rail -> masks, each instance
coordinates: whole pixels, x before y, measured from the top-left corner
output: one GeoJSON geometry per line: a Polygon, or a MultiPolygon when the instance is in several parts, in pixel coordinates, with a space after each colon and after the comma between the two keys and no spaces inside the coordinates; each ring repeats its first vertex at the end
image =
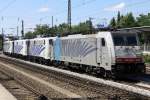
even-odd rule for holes
{"type": "Polygon", "coordinates": [[[16,64],[15,65],[30,69],[30,70],[35,71],[38,73],[42,73],[46,75],[54,78],[58,80],[63,83],[67,83],[68,85],[72,84],[74,86],[83,88],[92,92],[93,93],[99,94],[111,97],[116,97],[116,95],[121,97],[126,98],[130,97],[131,99],[131,96],[135,97],[140,95],[141,96],[150,96],[149,91],[147,90],[137,89],[131,86],[125,85],[119,83],[113,82],[106,80],[95,78],[86,75],[82,75],[68,71],[63,70],[55,68],[42,65],[37,64],[33,64],[29,62],[16,59],[12,58],[4,58],[0,57],[2,59],[4,59],[8,61],[6,62],[12,63],[16,64]],[[128,91],[129,90],[131,91],[128,91]]]}

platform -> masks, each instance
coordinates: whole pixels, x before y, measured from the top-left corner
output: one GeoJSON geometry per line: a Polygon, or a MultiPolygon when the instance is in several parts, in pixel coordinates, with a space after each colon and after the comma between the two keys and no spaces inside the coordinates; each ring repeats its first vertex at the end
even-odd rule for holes
{"type": "Polygon", "coordinates": [[[4,87],[2,87],[4,86],[0,84],[0,100],[18,100],[4,87]]]}

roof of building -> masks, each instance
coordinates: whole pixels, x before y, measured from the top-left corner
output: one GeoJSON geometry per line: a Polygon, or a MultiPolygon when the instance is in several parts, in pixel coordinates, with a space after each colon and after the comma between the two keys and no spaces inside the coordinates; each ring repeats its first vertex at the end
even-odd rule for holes
{"type": "Polygon", "coordinates": [[[126,28],[118,29],[118,31],[126,31],[124,30],[129,31],[134,31],[140,33],[144,33],[142,32],[146,33],[150,33],[150,26],[141,26],[143,27],[138,27],[126,28]]]}

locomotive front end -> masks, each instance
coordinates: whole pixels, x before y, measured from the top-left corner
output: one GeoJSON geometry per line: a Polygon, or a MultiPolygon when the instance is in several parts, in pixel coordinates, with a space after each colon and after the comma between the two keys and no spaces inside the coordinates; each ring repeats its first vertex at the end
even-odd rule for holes
{"type": "Polygon", "coordinates": [[[118,32],[117,34],[117,32],[112,34],[113,36],[114,43],[115,55],[115,62],[116,62],[114,66],[113,65],[112,70],[115,74],[124,75],[134,75],[141,74],[145,73],[146,69],[145,71],[145,66],[142,54],[142,52],[139,41],[137,33],[127,32],[118,32]]]}

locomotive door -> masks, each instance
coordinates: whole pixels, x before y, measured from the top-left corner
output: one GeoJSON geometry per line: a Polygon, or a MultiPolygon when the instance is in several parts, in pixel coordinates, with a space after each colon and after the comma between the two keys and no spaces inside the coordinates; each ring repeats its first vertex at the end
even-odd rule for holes
{"type": "Polygon", "coordinates": [[[97,63],[100,64],[102,63],[101,60],[102,55],[101,50],[102,52],[101,45],[101,38],[97,38],[97,63]]]}
{"type": "Polygon", "coordinates": [[[104,38],[98,38],[97,41],[97,63],[104,67],[106,66],[108,54],[108,49],[106,45],[106,42],[104,38]]]}
{"type": "Polygon", "coordinates": [[[108,66],[109,60],[108,47],[107,46],[106,39],[105,38],[101,38],[101,63],[102,61],[101,66],[106,67],[108,66]]]}

